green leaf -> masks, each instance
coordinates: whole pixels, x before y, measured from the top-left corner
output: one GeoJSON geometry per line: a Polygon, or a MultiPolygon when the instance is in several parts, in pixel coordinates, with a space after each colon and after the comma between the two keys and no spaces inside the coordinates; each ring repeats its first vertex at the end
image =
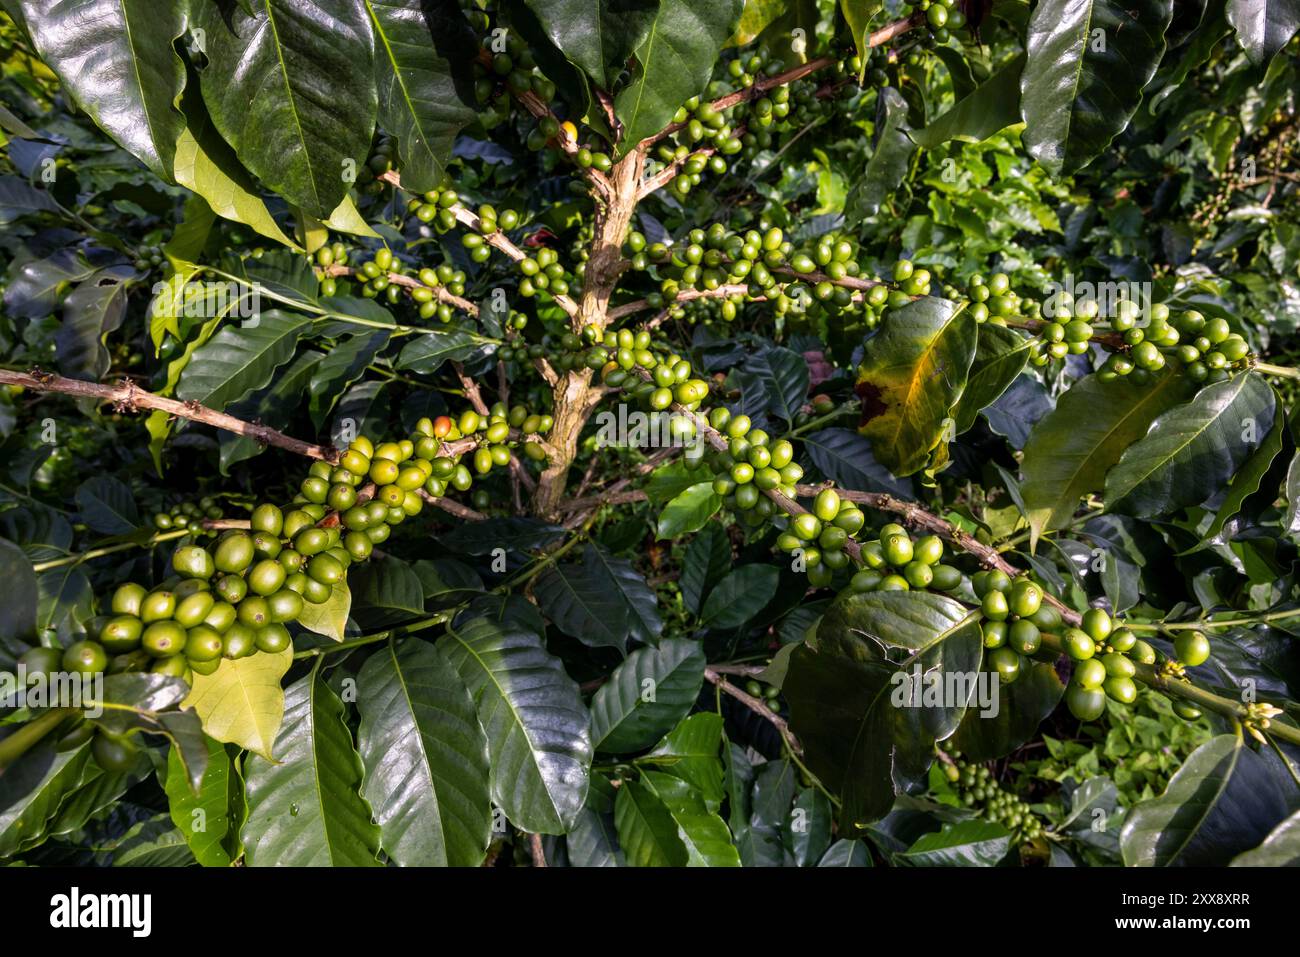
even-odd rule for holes
{"type": "Polygon", "coordinates": [[[884,0],[840,0],[840,10],[848,26],[859,57],[863,65],[858,77],[860,83],[871,51],[868,41],[873,24],[884,8],[884,0]]]}
{"type": "Polygon", "coordinates": [[[105,474],[86,479],[76,490],[75,499],[81,518],[92,530],[108,535],[130,534],[140,528],[140,516],[134,498],[129,487],[119,479],[105,474]]]}
{"type": "Polygon", "coordinates": [[[248,817],[242,832],[248,866],[306,867],[310,866],[376,867],[381,830],[371,821],[371,810],[359,793],[363,773],[362,764],[343,718],[343,702],[315,669],[286,689],[284,721],[274,742],[279,763],[255,754],[246,761],[248,817]]]}
{"type": "Polygon", "coordinates": [[[351,593],[351,615],[363,628],[378,629],[420,618],[425,612],[423,584],[414,569],[405,562],[388,554],[380,558],[365,562],[349,575],[349,586],[351,593]]]}
{"type": "Polygon", "coordinates": [[[375,35],[379,125],[396,139],[397,166],[401,171],[403,186],[416,194],[435,189],[443,177],[456,134],[476,118],[472,99],[467,99],[458,80],[469,75],[469,59],[477,44],[459,11],[449,0],[364,0],[375,35]]]}
{"type": "Polygon", "coordinates": [[[1123,379],[1106,383],[1093,374],[1075,383],[1058,401],[1056,407],[1034,426],[1024,450],[1022,492],[1034,542],[1046,530],[1059,528],[1071,519],[1082,495],[1101,490],[1106,473],[1132,443],[1140,439],[1157,416],[1181,402],[1190,392],[1187,378],[1171,371],[1142,386],[1123,379]]]}
{"type": "Polygon", "coordinates": [[[744,0],[716,0],[707,4],[692,3],[687,0],[660,0],[652,23],[635,52],[638,64],[631,81],[614,98],[614,111],[623,128],[619,149],[621,155],[668,124],[679,107],[693,96],[704,92],[719,54],[730,36],[741,14],[744,0]]]}
{"type": "Polygon", "coordinates": [[[1240,733],[1217,735],[1196,749],[1171,779],[1163,795],[1140,803],[1129,811],[1121,834],[1121,848],[1125,866],[1219,866],[1229,863],[1235,856],[1259,845],[1272,828],[1293,810],[1294,785],[1276,756],[1267,750],[1257,753],[1247,747],[1240,733]]]}
{"type": "Polygon", "coordinates": [[[753,618],[772,600],[776,590],[780,574],[778,569],[770,565],[753,564],[742,566],[731,572],[712,589],[701,612],[701,623],[707,627],[720,630],[740,627],[753,618]]]}
{"type": "Polygon", "coordinates": [[[830,802],[822,792],[812,786],[800,791],[796,799],[789,823],[790,841],[796,864],[802,867],[816,866],[831,846],[833,811],[830,802]]]}
{"type": "Polygon", "coordinates": [[[687,610],[698,616],[709,591],[732,567],[731,543],[721,523],[706,523],[686,548],[678,584],[687,610]]]}
{"type": "Polygon", "coordinates": [[[791,727],[805,747],[809,768],[843,798],[841,828],[861,828],[889,813],[896,793],[895,775],[918,777],[929,766],[933,741],[947,738],[958,726],[976,689],[974,679],[982,654],[982,638],[977,618],[952,598],[928,592],[874,592],[837,599],[818,625],[815,645],[796,645],[782,689],[791,707],[791,727]],[[955,692],[937,701],[927,700],[926,691],[938,684],[955,692]]]}
{"type": "Polygon", "coordinates": [[[588,561],[581,564],[569,563],[554,565],[537,577],[535,592],[540,609],[560,630],[591,647],[612,647],[625,654],[630,623],[627,603],[616,593],[611,593],[607,574],[596,565],[588,561]]]}
{"type": "Polygon", "coordinates": [[[20,5],[32,40],[42,60],[57,73],[67,95],[110,136],[162,178],[170,181],[175,144],[184,126],[184,118],[174,104],[185,83],[185,70],[172,42],[186,30],[186,6],[182,4],[158,4],[149,0],[21,0],[20,5]]]}
{"type": "Polygon", "coordinates": [[[1289,534],[1294,535],[1300,532],[1300,453],[1297,453],[1292,459],[1287,471],[1284,490],[1287,502],[1283,521],[1283,527],[1289,534]]]}
{"type": "Polygon", "coordinates": [[[300,337],[312,323],[311,318],[277,310],[269,310],[237,327],[227,326],[195,352],[181,376],[177,389],[178,398],[222,410],[229,404],[267,386],[278,368],[292,357],[300,337]]]}
{"type": "Polygon", "coordinates": [[[591,735],[596,750],[616,754],[642,750],[656,743],[687,714],[695,702],[703,683],[706,660],[698,642],[683,639],[664,639],[658,646],[635,651],[614,670],[608,681],[597,690],[591,705],[592,720],[591,735]]]}
{"type": "MultiPolygon", "coordinates": [[[[299,407],[302,396],[307,392],[311,378],[325,357],[317,350],[309,349],[300,353],[277,375],[269,386],[227,407],[228,413],[246,421],[258,422],[269,427],[282,430],[288,427],[299,407]]],[[[219,436],[219,467],[223,475],[228,475],[231,466],[261,453],[265,447],[254,438],[244,435],[221,432],[219,436]]]]}
{"type": "Polygon", "coordinates": [[[319,219],[328,218],[346,195],[348,182],[344,176],[366,160],[375,123],[377,102],[371,21],[360,3],[324,4],[316,0],[253,0],[252,15],[241,9],[224,10],[217,4],[201,4],[195,11],[197,23],[205,30],[207,65],[201,74],[202,95],[217,129],[236,151],[241,161],[268,187],[319,219]]]}
{"type": "Polygon", "coordinates": [[[873,865],[870,853],[865,843],[860,840],[839,839],[833,844],[818,863],[818,867],[868,867],[873,865]]]}
{"type": "Polygon", "coordinates": [[[949,110],[932,121],[921,130],[909,131],[909,135],[916,144],[927,149],[933,149],[950,140],[977,142],[987,139],[1007,127],[1020,123],[1020,85],[1026,57],[1018,55],[971,92],[957,101],[949,110]]]}
{"type": "Polygon", "coordinates": [[[756,377],[766,397],[766,408],[789,424],[793,424],[804,403],[809,389],[810,375],[807,361],[802,355],[785,348],[775,347],[748,356],[742,370],[756,377]]]}
{"type": "Polygon", "coordinates": [[[905,498],[910,498],[915,494],[910,480],[896,478],[876,459],[870,442],[851,430],[842,428],[829,428],[801,437],[804,447],[813,463],[822,474],[833,480],[842,488],[863,491],[884,491],[905,498]]]}
{"type": "Polygon", "coordinates": [[[703,527],[722,505],[722,499],[713,490],[712,481],[692,484],[669,501],[659,516],[656,527],[656,540],[670,539],[696,531],[703,527]]]}
{"type": "Polygon", "coordinates": [[[618,842],[616,827],[612,814],[597,812],[589,803],[582,811],[574,828],[565,836],[570,865],[577,867],[616,867],[627,866],[627,860],[618,842]]]}
{"type": "Polygon", "coordinates": [[[972,867],[992,867],[1006,857],[1010,847],[1011,835],[1001,824],[979,820],[970,820],[947,825],[942,830],[923,835],[905,851],[893,856],[892,861],[899,865],[911,866],[972,867]]]}
{"type": "Polygon", "coordinates": [[[318,604],[304,602],[303,610],[297,620],[300,625],[311,632],[339,641],[344,639],[351,606],[351,593],[346,581],[340,581],[332,586],[330,597],[324,603],[318,604]]]}
{"type": "Polygon", "coordinates": [[[392,333],[386,330],[377,330],[347,337],[336,343],[313,370],[309,387],[312,421],[320,428],[345,389],[362,376],[366,368],[391,339],[392,333]]]}
{"type": "Polygon", "coordinates": [[[231,792],[232,769],[231,762],[222,744],[206,737],[208,757],[197,793],[193,790],[184,765],[176,748],[169,749],[165,785],[171,819],[199,864],[209,867],[224,867],[230,864],[231,858],[223,846],[232,825],[232,809],[231,792]]]}
{"type": "Polygon", "coordinates": [[[260,755],[269,761],[274,760],[272,749],[285,713],[285,696],[280,682],[292,663],[292,650],[272,654],[263,652],[241,659],[223,659],[215,673],[206,676],[195,673],[192,689],[183,705],[197,711],[205,733],[219,741],[233,743],[260,755]]]}
{"type": "MultiPolygon", "coordinates": [[[[1216,543],[1222,540],[1223,532],[1229,521],[1239,514],[1247,502],[1258,492],[1275,495],[1279,484],[1279,476],[1285,464],[1279,457],[1285,444],[1286,420],[1284,415],[1275,415],[1272,427],[1248,459],[1232,477],[1223,499],[1210,526],[1202,537],[1202,544],[1216,543]],[[1276,463],[1278,469],[1270,483],[1268,478],[1276,463]]],[[[1288,510],[1295,509],[1299,503],[1288,493],[1288,510]]]]}
{"type": "Polygon", "coordinates": [[[482,863],[492,829],[487,743],[471,699],[454,666],[431,644],[413,639],[397,644],[389,642],[367,660],[358,675],[357,702],[361,720],[358,738],[365,771],[363,793],[374,810],[386,855],[402,866],[477,866],[482,863]]]}
{"type": "Polygon", "coordinates": [[[845,214],[850,220],[874,216],[891,199],[907,175],[917,146],[909,134],[907,103],[896,89],[885,86],[878,93],[875,141],[873,151],[860,180],[855,184],[846,201],[845,214]]]}
{"type": "Polygon", "coordinates": [[[677,823],[667,807],[654,791],[638,781],[625,781],[619,789],[615,802],[615,818],[618,840],[630,865],[636,867],[683,867],[689,863],[689,853],[678,833],[677,823]]]}
{"type": "Polygon", "coordinates": [[[728,45],[738,47],[748,46],[784,11],[786,4],[785,0],[744,0],[742,13],[728,45]]]}
{"type": "Polygon", "coordinates": [[[677,834],[687,853],[686,867],[740,867],[741,861],[728,829],[722,818],[708,808],[700,794],[679,778],[662,772],[642,771],[641,782],[656,795],[667,809],[677,826],[677,834]]]}
{"type": "Polygon", "coordinates": [[[59,368],[66,376],[98,382],[112,366],[105,338],[120,327],[125,316],[130,281],[136,274],[129,266],[114,266],[97,272],[79,284],[63,301],[63,323],[56,338],[56,352],[59,368]]]}
{"type": "Polygon", "coordinates": [[[1144,87],[1154,74],[1166,47],[1164,36],[1173,16],[1173,0],[1044,0],[1035,7],[1029,19],[1026,40],[1027,57],[1020,83],[1022,111],[1026,125],[1022,140],[1031,155],[1053,173],[1073,173],[1099,155],[1126,126],[1139,105],[1144,87]]]}
{"type": "Polygon", "coordinates": [[[979,327],[977,347],[966,385],[955,411],[955,434],[960,435],[973,426],[979,413],[998,399],[1019,375],[1027,362],[1031,340],[1003,326],[986,323],[979,327]]]}
{"type": "Polygon", "coordinates": [[[1201,503],[1223,487],[1235,475],[1273,425],[1275,403],[1273,390],[1259,374],[1247,373],[1204,387],[1188,402],[1159,415],[1143,438],[1129,446],[1105,478],[1105,500],[1110,511],[1148,519],[1201,503]]]}
{"type": "Polygon", "coordinates": [[[0,774],[0,859],[8,858],[44,840],[47,823],[54,818],[66,797],[79,785],[90,758],[90,744],[68,751],[56,752],[52,743],[43,742],[22,756],[20,760],[0,774]]]}
{"type": "Polygon", "coordinates": [[[584,564],[588,564],[604,576],[611,593],[617,596],[625,604],[629,629],[629,637],[644,644],[656,644],[663,630],[663,622],[658,612],[656,595],[642,574],[627,560],[614,557],[601,548],[588,544],[584,550],[584,564]]]}
{"type": "Polygon", "coordinates": [[[724,770],[719,756],[722,745],[723,722],[719,713],[703,712],[686,717],[657,744],[651,752],[637,760],[637,764],[652,766],[682,779],[700,792],[709,808],[716,811],[723,798],[724,770]]]}
{"type": "Polygon", "coordinates": [[[0,603],[0,649],[7,649],[16,657],[25,641],[35,636],[37,612],[37,578],[31,561],[20,546],[0,538],[0,581],[5,582],[5,598],[0,603]]]}
{"type": "Polygon", "coordinates": [[[282,230],[258,193],[258,188],[252,177],[214,127],[195,83],[190,85],[181,101],[188,123],[176,143],[173,172],[177,183],[202,197],[216,215],[248,226],[260,235],[294,249],[299,248],[282,230]]]}
{"type": "Polygon", "coordinates": [[[592,750],[588,714],[580,697],[577,684],[568,676],[559,660],[546,651],[538,634],[511,621],[496,622],[479,617],[447,631],[446,653],[470,691],[489,742],[492,798],[517,827],[535,833],[561,834],[572,828],[584,804],[588,789],[592,750]]]}
{"type": "Polygon", "coordinates": [[[1293,867],[1300,866],[1300,810],[1276,826],[1259,846],[1236,856],[1228,865],[1235,867],[1293,867]]]}
{"type": "Polygon", "coordinates": [[[1226,7],[1226,17],[1236,32],[1237,39],[1253,64],[1263,64],[1281,50],[1300,28],[1300,5],[1293,0],[1228,0],[1226,7]]]}
{"type": "MultiPolygon", "coordinates": [[[[978,701],[973,700],[952,740],[955,746],[972,761],[987,761],[1002,757],[1029,741],[1038,733],[1040,723],[1054,711],[1066,689],[1051,662],[1026,662],[1017,680],[1012,684],[999,683],[996,704],[982,709],[978,701]]],[[[999,679],[990,673],[989,680],[996,683],[999,679]]]]}
{"type": "Polygon", "coordinates": [[[549,38],[567,59],[583,70],[602,89],[612,89],[619,73],[625,69],[628,60],[645,39],[659,11],[661,0],[525,0],[549,38]]]}
{"type": "Polygon", "coordinates": [[[411,339],[402,349],[395,364],[397,369],[410,369],[421,374],[433,374],[447,361],[460,361],[467,358],[476,351],[479,345],[479,338],[466,331],[452,328],[422,334],[411,339]]]}
{"type": "Polygon", "coordinates": [[[863,424],[859,429],[871,442],[875,456],[893,475],[911,475],[926,466],[931,450],[941,443],[951,426],[950,412],[962,395],[977,347],[978,325],[969,312],[946,300],[926,297],[889,312],[880,330],[867,342],[863,361],[858,369],[856,390],[863,403],[863,424]]]}

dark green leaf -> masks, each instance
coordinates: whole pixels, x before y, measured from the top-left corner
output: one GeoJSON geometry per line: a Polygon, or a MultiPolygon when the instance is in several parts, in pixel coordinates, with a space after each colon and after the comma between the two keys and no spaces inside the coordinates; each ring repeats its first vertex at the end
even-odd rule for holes
{"type": "Polygon", "coordinates": [[[360,3],[323,4],[315,0],[253,0],[253,16],[239,9],[224,11],[218,4],[201,4],[195,11],[197,23],[205,30],[206,67],[201,74],[202,95],[216,127],[237,152],[241,161],[267,186],[319,219],[328,219],[347,195],[349,168],[354,173],[367,157],[375,122],[377,101],[371,21],[360,3]]]}
{"type": "Polygon", "coordinates": [[[119,328],[125,316],[128,281],[136,275],[129,266],[115,266],[97,272],[83,281],[63,300],[63,322],[56,340],[57,357],[60,370],[69,377],[98,382],[109,370],[111,362],[105,341],[107,336],[119,328]]]}
{"type": "Polygon", "coordinates": [[[1236,31],[1237,39],[1253,63],[1261,64],[1270,59],[1283,48],[1300,27],[1300,5],[1293,0],[1228,0],[1226,7],[1226,18],[1236,31]]]}
{"type": "Polygon", "coordinates": [[[565,672],[561,662],[546,651],[537,633],[507,620],[499,623],[480,617],[448,630],[446,653],[469,688],[489,743],[492,797],[516,826],[535,833],[561,834],[572,828],[584,804],[588,788],[592,749],[588,714],[575,683],[565,672]]]}
{"type": "Polygon", "coordinates": [[[678,834],[677,824],[669,810],[654,791],[637,781],[625,781],[619,789],[615,803],[615,817],[618,840],[630,865],[637,867],[681,867],[687,865],[689,859],[687,849],[678,834]]]}
{"type": "Polygon", "coordinates": [[[896,864],[909,866],[984,867],[994,866],[1008,854],[1011,838],[1010,833],[1000,824],[978,820],[971,820],[948,825],[940,831],[923,835],[906,851],[891,858],[896,864]]]}
{"type": "Polygon", "coordinates": [[[701,529],[722,505],[722,499],[713,491],[712,482],[708,481],[691,485],[671,500],[664,508],[657,522],[656,535],[659,540],[674,538],[701,529]]]}
{"type": "Polygon", "coordinates": [[[408,622],[424,614],[424,589],[419,577],[408,564],[392,556],[385,556],[363,564],[349,575],[348,583],[351,594],[351,616],[366,628],[379,628],[401,622],[408,622]]]}
{"type": "Polygon", "coordinates": [[[42,60],[56,72],[69,97],[115,140],[163,179],[170,179],[176,143],[184,126],[184,118],[174,104],[185,83],[185,70],[172,42],[186,30],[186,5],[174,3],[158,4],[149,0],[78,0],[75,4],[58,0],[23,0],[20,4],[33,42],[42,60]]]}
{"type": "Polygon", "coordinates": [[[284,721],[274,743],[278,764],[254,754],[246,762],[248,817],[242,833],[248,866],[376,866],[381,832],[371,820],[371,811],[359,792],[364,769],[343,719],[343,703],[315,670],[286,689],[284,721]]]}
{"type": "Polygon", "coordinates": [[[120,480],[111,476],[101,475],[87,479],[79,486],[74,496],[81,518],[92,530],[109,535],[127,534],[136,530],[140,524],[140,519],[134,498],[128,486],[120,480]]]}
{"type": "Polygon", "coordinates": [[[1073,173],[1099,155],[1126,126],[1140,103],[1143,88],[1154,74],[1165,49],[1164,33],[1172,18],[1173,0],[1044,0],[1035,7],[1029,19],[1026,41],[1027,58],[1021,79],[1021,106],[1026,125],[1023,140],[1030,153],[1052,172],[1073,173]]]}
{"type": "Polygon", "coordinates": [[[1295,809],[1294,784],[1283,769],[1280,760],[1266,749],[1258,753],[1248,748],[1239,732],[1216,736],[1200,746],[1174,775],[1162,796],[1137,804],[1127,815],[1120,839],[1124,862],[1127,866],[1213,866],[1228,864],[1235,856],[1260,844],[1274,827],[1295,809]]]}
{"type": "Polygon", "coordinates": [[[725,822],[713,811],[708,808],[702,796],[681,778],[661,772],[643,771],[640,781],[660,799],[677,825],[677,834],[687,852],[687,866],[722,867],[740,867],[741,861],[725,822]]]}
{"type": "Polygon", "coordinates": [[[859,840],[839,839],[831,846],[818,864],[819,867],[868,867],[873,865],[870,853],[865,843],[859,840]]]}
{"type": "Polygon", "coordinates": [[[757,615],[774,598],[779,578],[779,570],[773,566],[754,564],[740,567],[731,572],[714,587],[705,602],[701,615],[701,623],[710,628],[721,630],[740,627],[757,615]]]}
{"type": "MultiPolygon", "coordinates": [[[[953,739],[953,744],[971,761],[988,761],[1005,756],[1035,736],[1040,723],[1055,709],[1065,690],[1053,664],[1046,662],[1026,662],[1016,682],[998,684],[997,702],[985,709],[975,702],[969,707],[953,739]]],[[[1000,680],[990,675],[993,684],[1000,680]]]]}
{"type": "Polygon", "coordinates": [[[884,87],[878,93],[875,142],[873,151],[860,180],[854,186],[845,203],[845,215],[851,219],[873,216],[890,200],[906,176],[917,148],[908,131],[906,102],[897,90],[891,87],[884,87]]]}
{"type": "Polygon", "coordinates": [[[1125,450],[1118,462],[1105,476],[1105,502],[1112,511],[1151,519],[1206,500],[1233,477],[1272,428],[1275,404],[1273,391],[1260,375],[1247,373],[1204,387],[1188,402],[1159,415],[1145,436],[1125,450]]]}
{"type": "Polygon", "coordinates": [[[628,605],[617,592],[611,592],[608,576],[599,565],[589,562],[557,564],[549,568],[537,578],[535,593],[542,611],[560,630],[578,639],[590,647],[614,647],[625,654],[630,625],[628,605]]]}
{"type": "Polygon", "coordinates": [[[701,5],[682,0],[660,0],[654,18],[635,52],[638,65],[629,84],[618,93],[614,101],[615,114],[624,127],[620,142],[620,152],[624,153],[668,124],[679,107],[693,96],[704,91],[718,57],[738,21],[743,5],[742,0],[719,0],[701,5]]]}
{"type": "Polygon", "coordinates": [[[663,630],[663,622],[658,611],[656,594],[642,574],[636,570],[629,561],[611,556],[603,549],[590,544],[584,550],[584,564],[590,565],[599,574],[604,574],[610,592],[619,597],[626,607],[629,630],[629,637],[644,644],[656,644],[663,630]]]}
{"type": "Polygon", "coordinates": [[[710,589],[732,567],[731,542],[721,524],[709,522],[705,524],[687,547],[683,557],[679,585],[686,608],[691,612],[698,615],[710,589]]]}
{"type": "Polygon", "coordinates": [[[556,47],[573,63],[585,71],[595,84],[604,89],[612,89],[616,79],[635,50],[642,44],[658,13],[661,0],[525,0],[556,47]]]}
{"type": "Polygon", "coordinates": [[[923,129],[909,132],[911,139],[922,148],[932,149],[952,139],[969,142],[977,142],[988,138],[1003,129],[1021,122],[1020,103],[1020,81],[1026,58],[1021,54],[1010,61],[991,77],[967,95],[958,100],[952,108],[931,122],[923,129]]]}
{"type": "Polygon", "coordinates": [[[230,403],[267,386],[276,370],[292,357],[299,339],[312,322],[308,317],[275,310],[269,310],[237,327],[228,325],[196,352],[182,374],[177,390],[178,398],[222,410],[230,403]]]}
{"type": "Polygon", "coordinates": [[[910,499],[914,493],[909,480],[895,478],[874,456],[871,443],[857,433],[841,428],[829,428],[804,436],[802,440],[806,451],[819,471],[845,489],[863,491],[883,491],[910,499]]]}
{"type": "Polygon", "coordinates": [[[817,866],[831,845],[831,832],[833,813],[830,802],[822,792],[812,787],[802,789],[796,800],[790,818],[789,829],[795,861],[801,867],[817,866]]]}
{"type": "Polygon", "coordinates": [[[1020,374],[1028,360],[1030,340],[1006,327],[985,323],[979,327],[977,346],[965,389],[955,410],[955,434],[961,435],[973,426],[979,413],[997,400],[1020,374]]]}
{"type": "Polygon", "coordinates": [[[705,657],[698,643],[684,639],[664,639],[656,648],[643,648],[632,653],[597,691],[592,701],[592,740],[597,750],[617,754],[642,750],[656,743],[685,716],[695,702],[704,679],[705,657]]]}
{"type": "Polygon", "coordinates": [[[1230,862],[1230,866],[1271,867],[1293,867],[1300,866],[1300,811],[1278,824],[1258,847],[1240,854],[1230,862]]]}
{"type": "Polygon", "coordinates": [[[1094,374],[1076,382],[1059,400],[1055,409],[1035,425],[1025,447],[1023,497],[1035,542],[1041,532],[1060,527],[1072,517],[1082,495],[1100,490],[1107,472],[1131,444],[1141,438],[1157,416],[1181,402],[1189,393],[1188,377],[1169,372],[1149,384],[1138,385],[1125,380],[1103,382],[1094,374]]]}
{"type": "Polygon", "coordinates": [[[368,659],[357,677],[357,703],[361,718],[358,743],[365,770],[363,793],[375,812],[385,854],[402,866],[478,866],[482,861],[492,829],[487,744],[471,699],[454,666],[435,647],[416,639],[388,644],[368,659]]]}

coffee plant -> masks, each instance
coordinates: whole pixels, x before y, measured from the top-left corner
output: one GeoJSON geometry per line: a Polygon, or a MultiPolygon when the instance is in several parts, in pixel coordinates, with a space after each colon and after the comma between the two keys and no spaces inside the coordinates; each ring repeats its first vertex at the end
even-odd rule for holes
{"type": "Polygon", "coordinates": [[[0,285],[0,862],[20,864],[605,866],[1130,865],[1300,864],[1300,368],[1299,4],[1294,0],[640,0],[0,0],[0,285]]]}

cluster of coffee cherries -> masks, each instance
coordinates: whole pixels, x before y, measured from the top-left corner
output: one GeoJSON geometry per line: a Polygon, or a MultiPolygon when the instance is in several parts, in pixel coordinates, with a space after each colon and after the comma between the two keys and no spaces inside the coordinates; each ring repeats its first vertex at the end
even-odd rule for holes
{"type": "Polygon", "coordinates": [[[137,271],[148,272],[155,268],[161,267],[166,261],[162,247],[155,244],[148,244],[138,247],[133,265],[137,271]]]}
{"type": "Polygon", "coordinates": [[[1189,310],[1171,318],[1168,306],[1162,303],[1152,305],[1146,327],[1139,325],[1138,306],[1134,303],[1126,301],[1118,304],[1115,316],[1110,319],[1110,329],[1121,334],[1130,351],[1111,354],[1098,371],[1099,377],[1108,380],[1125,377],[1139,383],[1166,365],[1168,359],[1173,359],[1187,376],[1197,383],[1210,383],[1226,379],[1234,370],[1245,368],[1249,363],[1250,348],[1245,339],[1231,330],[1226,320],[1216,317],[1208,319],[1198,311],[1189,310]]]}
{"type": "Polygon", "coordinates": [[[164,531],[193,527],[195,534],[200,533],[204,530],[201,523],[206,520],[218,520],[224,518],[224,511],[213,496],[204,496],[196,502],[188,500],[176,504],[167,509],[154,513],[152,520],[155,528],[164,531]]]}
{"type": "Polygon", "coordinates": [[[963,577],[959,569],[943,563],[945,548],[943,541],[936,535],[926,535],[914,540],[901,525],[892,522],[882,528],[876,541],[866,541],[861,546],[861,555],[865,567],[854,575],[850,583],[850,590],[855,593],[928,589],[950,592],[960,587],[963,577]]]}
{"type": "Polygon", "coordinates": [[[982,819],[1003,825],[1012,833],[1014,842],[1018,844],[1040,837],[1043,831],[1042,823],[1026,802],[1002,788],[986,765],[965,761],[958,750],[949,750],[947,754],[952,763],[942,763],[943,773],[956,793],[962,806],[976,810],[982,819]]]}
{"type": "Polygon", "coordinates": [[[908,13],[922,12],[935,40],[940,43],[945,42],[950,38],[950,32],[966,26],[966,17],[959,4],[959,0],[904,0],[904,8],[908,13]]]}
{"type": "MultiPolygon", "coordinates": [[[[382,296],[391,304],[399,303],[405,290],[416,304],[418,315],[425,320],[436,320],[442,323],[450,322],[454,315],[453,306],[437,298],[437,290],[441,288],[456,296],[464,296],[467,275],[447,262],[419,268],[415,274],[420,285],[399,284],[393,281],[394,276],[408,276],[408,266],[387,247],[378,247],[371,258],[358,264],[354,273],[362,282],[360,293],[365,298],[376,298],[382,296]]],[[[337,282],[328,276],[321,283],[322,295],[334,295],[337,291],[337,282]]],[[[322,266],[336,263],[340,264],[335,250],[331,247],[330,263],[320,262],[323,250],[318,251],[317,260],[322,266]]]]}
{"type": "MultiPolygon", "coordinates": [[[[1080,720],[1095,720],[1104,712],[1106,697],[1123,704],[1131,704],[1137,697],[1137,687],[1133,679],[1137,664],[1156,665],[1158,657],[1154,647],[1137,637],[1131,629],[1117,623],[1104,608],[1090,608],[1083,613],[1079,628],[1066,628],[1062,635],[1062,643],[1074,666],[1066,696],[1068,709],[1080,720]]],[[[1203,633],[1189,629],[1178,631],[1174,641],[1176,661],[1167,663],[1172,672],[1180,673],[1184,667],[1193,667],[1203,664],[1210,656],[1210,643],[1203,633]]],[[[1191,719],[1199,716],[1199,709],[1177,700],[1174,708],[1181,716],[1191,719]]]]}
{"type": "MultiPolygon", "coordinates": [[[[748,524],[756,525],[779,512],[763,492],[775,490],[793,499],[796,494],[795,484],[803,477],[803,469],[794,460],[794,448],[787,439],[774,439],[764,430],[755,428],[747,415],[732,412],[724,406],[717,406],[708,413],[709,425],[728,441],[725,449],[702,449],[697,457],[687,456],[687,465],[705,464],[714,474],[713,491],[748,524]]],[[[808,544],[808,567],[817,565],[823,556],[810,545],[821,534],[821,522],[813,515],[793,517],[792,528],[801,529],[799,542],[808,544]]],[[[833,558],[833,564],[843,568],[844,562],[833,558]]]]}
{"type": "Polygon", "coordinates": [[[548,246],[538,246],[536,251],[516,263],[516,267],[521,274],[518,288],[520,295],[529,298],[536,296],[541,290],[556,295],[575,294],[580,283],[577,275],[567,269],[559,260],[559,252],[548,246]]]}
{"type": "MultiPolygon", "coordinates": [[[[842,499],[833,488],[824,488],[815,496],[811,510],[785,518],[785,528],[777,537],[776,547],[800,559],[813,587],[824,587],[830,584],[836,570],[846,567],[850,560],[846,544],[865,525],[865,515],[853,502],[842,499]]],[[[774,448],[783,448],[789,443],[779,439],[774,448]]],[[[795,465],[792,474],[796,474],[800,467],[795,465]]]]}
{"type": "Polygon", "coordinates": [[[981,625],[988,669],[998,674],[1003,683],[1013,683],[1024,669],[1025,659],[1037,653],[1042,646],[1042,631],[1054,631],[1060,627],[1062,618],[1055,608],[1043,601],[1044,591],[1040,585],[1023,576],[1014,581],[1000,569],[979,571],[970,578],[976,597],[980,599],[981,625]]]}
{"type": "MultiPolygon", "coordinates": [[[[434,421],[432,434],[439,440],[454,441],[461,438],[480,436],[480,443],[472,455],[473,471],[479,475],[486,475],[494,469],[510,465],[512,430],[517,430],[524,437],[547,434],[553,426],[553,417],[548,414],[530,412],[526,406],[518,404],[508,408],[501,402],[492,404],[486,417],[471,409],[464,410],[456,420],[443,416],[434,421]]],[[[440,456],[432,460],[434,477],[425,485],[425,490],[435,497],[442,496],[449,484],[459,490],[468,490],[471,477],[465,467],[452,458],[440,456]]],[[[539,443],[526,441],[521,442],[525,456],[536,461],[546,460],[545,451],[539,443]]]]}

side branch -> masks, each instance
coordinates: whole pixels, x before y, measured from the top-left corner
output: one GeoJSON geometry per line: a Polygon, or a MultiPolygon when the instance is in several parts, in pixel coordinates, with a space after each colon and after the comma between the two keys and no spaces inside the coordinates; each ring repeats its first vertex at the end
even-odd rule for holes
{"type": "Polygon", "coordinates": [[[34,369],[29,374],[0,370],[0,384],[15,385],[38,392],[66,394],[80,398],[91,398],[103,403],[112,403],[116,411],[133,412],[143,409],[154,409],[251,438],[259,442],[336,465],[340,452],[331,446],[317,445],[296,439],[263,425],[248,422],[191,401],[186,402],[164,397],[139,388],[131,380],[124,380],[116,385],[106,385],[68,378],[34,369]]]}

